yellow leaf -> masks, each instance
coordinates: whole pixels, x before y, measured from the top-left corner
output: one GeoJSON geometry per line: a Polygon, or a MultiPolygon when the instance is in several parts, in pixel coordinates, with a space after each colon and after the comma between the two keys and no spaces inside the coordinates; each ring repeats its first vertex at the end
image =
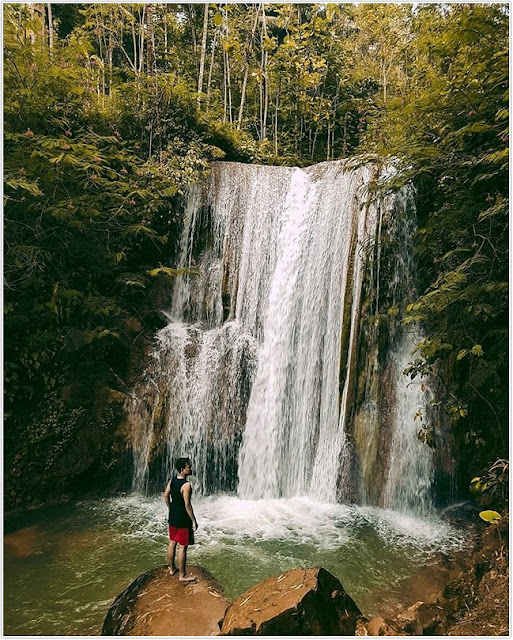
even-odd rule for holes
{"type": "Polygon", "coordinates": [[[484,521],[492,523],[498,522],[501,518],[501,516],[498,512],[491,510],[487,510],[480,512],[479,515],[484,521]]]}

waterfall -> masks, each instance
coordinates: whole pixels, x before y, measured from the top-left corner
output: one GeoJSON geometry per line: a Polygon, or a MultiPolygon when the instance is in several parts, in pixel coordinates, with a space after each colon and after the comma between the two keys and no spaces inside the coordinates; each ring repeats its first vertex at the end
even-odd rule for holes
{"type": "Polygon", "coordinates": [[[403,373],[415,342],[411,334],[404,331],[395,317],[414,287],[412,256],[414,206],[410,190],[372,198],[378,172],[372,165],[352,169],[342,160],[300,169],[216,162],[208,181],[191,189],[186,203],[179,268],[196,267],[198,273],[177,278],[168,312],[169,324],[159,332],[152,362],[135,391],[129,409],[134,460],[134,489],[144,490],[152,473],[169,474],[174,457],[191,455],[201,492],[235,491],[246,500],[309,495],[324,502],[353,501],[410,511],[430,511],[434,463],[431,449],[417,438],[416,411],[424,412],[428,394],[423,385],[411,385],[403,373]]]}

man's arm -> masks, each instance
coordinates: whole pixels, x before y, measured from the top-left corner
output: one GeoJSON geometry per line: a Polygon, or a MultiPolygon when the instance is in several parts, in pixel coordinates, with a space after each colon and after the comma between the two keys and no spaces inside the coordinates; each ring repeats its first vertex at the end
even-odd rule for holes
{"type": "Polygon", "coordinates": [[[184,498],[185,508],[187,513],[191,519],[193,526],[193,531],[197,530],[198,526],[193,510],[191,503],[191,497],[192,489],[191,484],[188,482],[183,485],[181,490],[184,498]]]}
{"type": "Polygon", "coordinates": [[[169,510],[170,504],[170,499],[171,485],[170,481],[169,481],[165,489],[164,494],[164,501],[166,505],[166,506],[169,510]]]}

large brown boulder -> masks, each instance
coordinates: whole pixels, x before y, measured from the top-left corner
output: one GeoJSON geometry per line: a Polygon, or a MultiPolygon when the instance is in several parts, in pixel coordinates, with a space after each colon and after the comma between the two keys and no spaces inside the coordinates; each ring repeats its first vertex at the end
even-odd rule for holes
{"type": "Polygon", "coordinates": [[[189,566],[187,571],[197,576],[197,582],[184,584],[179,582],[178,575],[170,576],[166,565],[151,570],[140,576],[118,596],[110,608],[103,624],[102,635],[161,636],[215,636],[220,634],[220,626],[225,612],[230,603],[222,594],[222,588],[208,571],[198,566],[189,566]]]}
{"type": "Polygon", "coordinates": [[[354,635],[357,621],[361,613],[354,601],[346,594],[342,585],[338,579],[323,568],[312,568],[308,569],[295,569],[268,579],[248,590],[233,603],[226,613],[221,630],[222,635],[354,635]]]}

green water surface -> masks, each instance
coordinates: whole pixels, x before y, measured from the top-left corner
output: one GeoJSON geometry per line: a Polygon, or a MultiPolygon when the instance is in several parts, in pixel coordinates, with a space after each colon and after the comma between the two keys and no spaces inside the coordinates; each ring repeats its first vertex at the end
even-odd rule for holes
{"type": "MultiPolygon", "coordinates": [[[[228,598],[233,599],[261,580],[295,567],[322,566],[336,575],[364,613],[373,614],[373,603],[378,594],[397,592],[402,580],[426,565],[436,551],[460,548],[463,543],[455,531],[438,521],[423,520],[377,509],[317,504],[306,498],[252,502],[221,496],[196,501],[195,507],[200,527],[197,533],[197,544],[190,549],[189,562],[203,565],[220,581],[228,598]]],[[[166,516],[162,498],[131,497],[68,504],[34,511],[5,523],[4,556],[4,635],[98,635],[110,604],[139,574],[164,563],[167,541],[166,516]]]]}

